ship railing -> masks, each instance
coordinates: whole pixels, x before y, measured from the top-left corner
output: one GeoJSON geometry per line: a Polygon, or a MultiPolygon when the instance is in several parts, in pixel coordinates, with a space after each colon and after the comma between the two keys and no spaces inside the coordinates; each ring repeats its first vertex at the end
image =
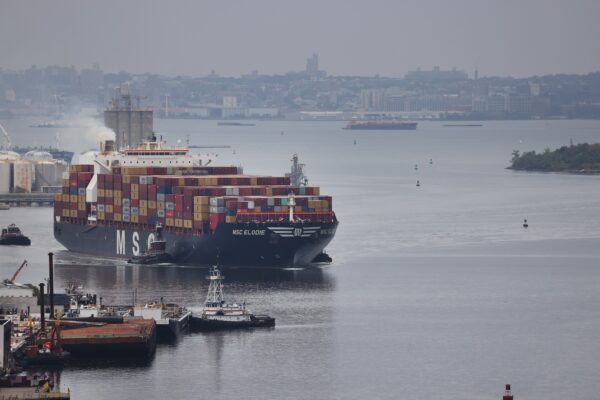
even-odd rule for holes
{"type": "MultiPolygon", "coordinates": [[[[236,222],[241,223],[262,223],[267,222],[271,223],[280,222],[289,222],[289,212],[238,212],[236,218],[236,222]]],[[[325,211],[323,212],[317,211],[311,212],[294,212],[294,218],[296,222],[319,222],[330,223],[335,222],[335,213],[332,211],[325,211]]]]}

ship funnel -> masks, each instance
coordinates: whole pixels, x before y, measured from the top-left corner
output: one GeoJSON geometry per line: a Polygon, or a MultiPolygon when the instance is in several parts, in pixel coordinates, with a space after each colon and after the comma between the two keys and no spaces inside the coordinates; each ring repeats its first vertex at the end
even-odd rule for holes
{"type": "Polygon", "coordinates": [[[115,141],[113,140],[106,140],[103,144],[103,152],[111,152],[115,151],[115,141]]]}

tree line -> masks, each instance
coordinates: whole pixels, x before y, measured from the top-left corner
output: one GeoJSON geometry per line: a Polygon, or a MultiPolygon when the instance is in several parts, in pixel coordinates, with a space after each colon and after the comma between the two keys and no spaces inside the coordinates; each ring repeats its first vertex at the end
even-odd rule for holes
{"type": "Polygon", "coordinates": [[[513,150],[510,169],[530,171],[563,172],[596,172],[600,173],[600,143],[591,144],[585,143],[575,145],[565,146],[552,151],[547,147],[542,154],[534,151],[525,152],[521,154],[518,150],[513,150]]]}

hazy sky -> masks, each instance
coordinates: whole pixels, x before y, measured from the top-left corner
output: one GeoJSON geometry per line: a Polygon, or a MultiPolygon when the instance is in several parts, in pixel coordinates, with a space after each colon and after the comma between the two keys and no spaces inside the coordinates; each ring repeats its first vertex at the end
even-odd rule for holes
{"type": "Polygon", "coordinates": [[[214,69],[219,75],[236,76],[255,70],[270,74],[305,69],[305,59],[313,52],[319,53],[321,68],[334,75],[368,75],[403,76],[406,71],[420,67],[428,69],[435,65],[450,69],[453,65],[470,73],[477,67],[481,75],[522,76],[553,73],[584,73],[600,70],[600,0],[364,0],[297,0],[131,1],[18,1],[0,0],[0,68],[22,69],[33,65],[73,65],[79,68],[88,67],[97,62],[104,71],[150,72],[171,75],[203,76],[214,69]]]}

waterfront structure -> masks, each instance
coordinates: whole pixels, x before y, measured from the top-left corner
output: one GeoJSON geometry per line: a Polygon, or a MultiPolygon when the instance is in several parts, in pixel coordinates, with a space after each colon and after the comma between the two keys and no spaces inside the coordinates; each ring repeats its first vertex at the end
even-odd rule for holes
{"type": "Polygon", "coordinates": [[[128,147],[133,147],[152,137],[153,131],[153,114],[152,110],[140,108],[139,102],[134,106],[128,85],[122,85],[117,90],[117,96],[112,100],[108,109],[104,111],[104,121],[106,126],[115,132],[115,136],[117,149],[124,149],[128,147]]]}

